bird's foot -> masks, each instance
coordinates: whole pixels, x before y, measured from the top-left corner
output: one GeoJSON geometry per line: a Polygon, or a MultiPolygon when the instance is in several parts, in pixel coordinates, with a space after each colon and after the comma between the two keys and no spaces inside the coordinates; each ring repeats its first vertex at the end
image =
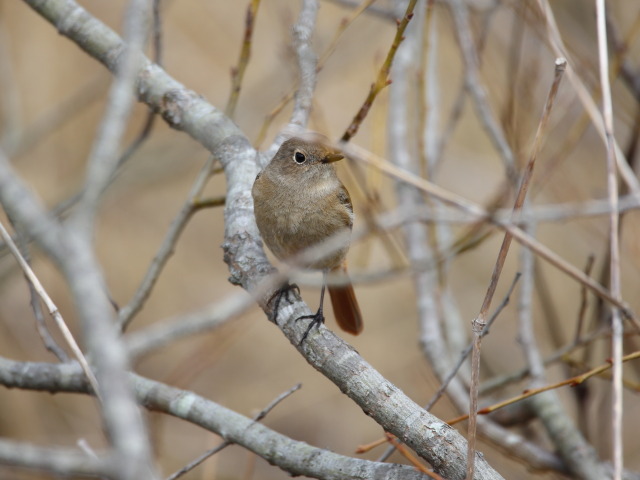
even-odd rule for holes
{"type": "Polygon", "coordinates": [[[283,297],[286,297],[286,300],[291,303],[292,301],[290,296],[294,291],[296,296],[300,296],[300,290],[296,283],[292,284],[287,283],[274,292],[267,302],[268,304],[275,300],[273,312],[273,317],[272,322],[277,325],[277,317],[281,301],[283,297]]]}
{"type": "Polygon", "coordinates": [[[308,326],[299,343],[299,345],[302,345],[307,337],[311,330],[314,326],[319,327],[320,324],[324,324],[325,319],[321,308],[315,314],[307,315],[302,316],[297,318],[296,321],[307,319],[312,319],[308,326]]]}

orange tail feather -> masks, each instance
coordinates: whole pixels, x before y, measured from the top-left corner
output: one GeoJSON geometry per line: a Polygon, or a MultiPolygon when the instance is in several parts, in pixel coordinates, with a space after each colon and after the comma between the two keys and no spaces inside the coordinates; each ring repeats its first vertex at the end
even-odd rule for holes
{"type": "MultiPolygon", "coordinates": [[[[330,296],[333,309],[336,320],[341,329],[354,335],[361,333],[363,329],[363,324],[362,315],[351,283],[344,285],[328,285],[328,289],[330,296]]],[[[346,268],[342,267],[338,268],[346,275],[346,268]]]]}

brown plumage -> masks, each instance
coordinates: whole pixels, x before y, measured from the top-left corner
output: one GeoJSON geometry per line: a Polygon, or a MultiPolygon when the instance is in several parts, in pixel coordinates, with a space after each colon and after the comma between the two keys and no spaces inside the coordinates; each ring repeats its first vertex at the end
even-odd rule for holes
{"type": "MultiPolygon", "coordinates": [[[[344,285],[328,285],[328,289],[335,317],[338,324],[343,330],[354,335],[358,335],[362,331],[363,327],[362,317],[352,284],[350,283],[344,285]]],[[[347,276],[346,265],[342,264],[337,270],[341,270],[343,275],[347,276]]]]}
{"type": "MultiPolygon", "coordinates": [[[[317,138],[311,140],[293,138],[284,142],[270,163],[257,177],[252,188],[256,221],[264,242],[279,260],[291,263],[297,255],[341,232],[351,230],[353,223],[353,210],[348,192],[337,176],[333,162],[343,159],[343,155],[329,148],[324,142],[317,138]]],[[[336,321],[342,329],[353,334],[361,333],[363,327],[362,316],[351,283],[328,286],[336,321]]],[[[310,269],[347,274],[345,259],[349,246],[349,239],[345,236],[345,241],[332,251],[298,265],[310,269]]],[[[308,329],[315,324],[323,322],[323,300],[325,285],[323,282],[320,307],[308,329]]]]}

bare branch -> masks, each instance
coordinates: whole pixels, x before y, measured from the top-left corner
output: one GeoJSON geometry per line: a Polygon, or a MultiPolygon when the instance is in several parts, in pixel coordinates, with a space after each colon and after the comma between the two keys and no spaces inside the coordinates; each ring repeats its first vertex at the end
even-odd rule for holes
{"type": "Polygon", "coordinates": [[[64,229],[47,215],[44,210],[11,168],[6,158],[0,153],[0,202],[9,215],[26,230],[53,260],[57,262],[66,278],[72,292],[78,313],[84,325],[84,335],[88,351],[92,354],[98,386],[98,391],[102,402],[105,424],[119,453],[118,465],[123,476],[139,474],[141,479],[154,478],[149,449],[142,419],[133,400],[125,375],[128,368],[125,350],[115,330],[111,304],[103,292],[104,282],[94,255],[87,243],[79,239],[76,232],[64,229]]]}
{"type": "MultiPolygon", "coordinates": [[[[458,371],[471,352],[473,347],[473,343],[469,343],[461,353],[458,360],[452,369],[450,373],[446,376],[441,385],[429,402],[425,405],[425,409],[430,410],[446,390],[448,385],[455,376],[458,371]]],[[[500,305],[496,309],[494,313],[490,316],[482,333],[482,337],[488,334],[492,325],[498,317],[502,311],[508,304],[519,279],[522,274],[517,274],[514,279],[508,291],[500,305]]]]}
{"type": "Polygon", "coordinates": [[[99,396],[98,382],[81,350],[54,302],[52,300],[27,262],[23,257],[2,223],[0,221],[0,234],[14,256],[29,282],[47,307],[48,311],[55,321],[63,336],[83,370],[94,392],[99,396]]]}
{"type": "Polygon", "coordinates": [[[290,123],[296,126],[303,127],[307,125],[309,119],[316,82],[316,69],[317,57],[311,46],[311,39],[316,23],[317,12],[319,5],[317,0],[303,0],[301,10],[297,21],[293,28],[294,48],[295,48],[299,72],[299,87],[296,93],[293,111],[291,116],[290,123]]]}
{"type": "MultiPolygon", "coordinates": [[[[223,166],[226,179],[224,251],[232,282],[249,291],[249,295],[240,292],[193,314],[174,318],[170,323],[149,327],[116,340],[133,356],[139,356],[190,334],[215,327],[250,307],[255,298],[268,315],[272,309],[267,303],[271,282],[297,274],[296,269],[283,269],[278,276],[270,276],[274,270],[265,257],[253,217],[250,189],[259,167],[269,154],[259,154],[252,148],[242,131],[217,109],[167,75],[163,69],[141,56],[135,68],[136,90],[139,97],[172,126],[188,133],[213,153],[223,166]]],[[[323,327],[313,333],[299,351],[307,361],[330,379],[379,423],[413,448],[445,478],[462,478],[466,447],[464,440],[411,401],[370,366],[350,347],[323,327]]],[[[381,170],[401,180],[399,190],[412,191],[412,199],[430,195],[441,208],[428,210],[422,205],[410,205],[409,209],[373,216],[371,224],[399,226],[420,221],[456,223],[474,221],[484,226],[488,236],[501,229],[631,317],[633,313],[625,302],[518,227],[504,209],[492,212],[412,175],[420,170],[395,168],[373,160],[381,170]]],[[[78,311],[85,327],[94,325],[85,320],[90,302],[100,319],[114,322],[113,312],[107,312],[104,290],[99,287],[100,266],[82,241],[72,236],[67,229],[44,215],[29,217],[29,208],[13,207],[18,212],[20,225],[42,245],[42,249],[61,266],[70,252],[81,255],[62,270],[72,278],[84,266],[83,272],[94,269],[84,290],[77,284],[71,289],[75,298],[90,289],[90,298],[78,311]],[[44,227],[47,235],[37,233],[44,227]]],[[[25,0],[49,19],[60,31],[113,71],[117,71],[124,45],[118,36],[70,0],[25,0]]],[[[479,432],[496,444],[509,446],[509,452],[525,460],[530,468],[549,468],[566,472],[567,468],[560,456],[519,435],[502,428],[489,418],[479,419],[479,432]]],[[[138,397],[154,408],[194,411],[206,421],[204,410],[212,404],[187,392],[165,390],[164,386],[134,379],[138,397]]],[[[638,200],[633,194],[613,208],[602,201],[533,207],[518,218],[556,221],[574,215],[608,214],[638,207],[638,200]]],[[[452,251],[440,237],[438,245],[427,237],[426,242],[435,253],[405,267],[355,275],[355,279],[371,282],[401,274],[416,273],[425,278],[424,271],[452,258],[452,251]]],[[[297,297],[294,302],[285,302],[278,318],[279,326],[292,343],[296,345],[305,327],[293,321],[309,309],[297,297]]],[[[315,30],[316,5],[306,0],[297,23],[303,26],[303,19],[312,21],[304,32],[309,36],[294,41],[301,75],[309,57],[311,35],[315,30]]],[[[151,292],[169,252],[177,243],[182,211],[145,278],[141,291],[151,292]]],[[[313,99],[316,67],[303,88],[292,121],[306,124],[313,99]]],[[[291,472],[326,476],[326,466],[313,463],[302,473],[300,464],[312,458],[304,455],[292,457],[293,467],[283,465],[288,459],[277,459],[268,452],[262,456],[291,472]]],[[[465,406],[467,399],[463,379],[456,379],[449,390],[456,407],[465,406]]],[[[15,191],[5,168],[0,161],[0,198],[15,191]]],[[[475,478],[499,478],[484,461],[479,459],[475,478]]],[[[440,289],[436,278],[434,292],[419,297],[421,302],[439,302],[440,289]]],[[[195,210],[207,204],[221,205],[220,196],[211,201],[198,199],[190,208],[195,210]]],[[[371,234],[370,226],[356,231],[354,237],[371,234]]],[[[144,299],[128,311],[125,316],[132,318],[144,299]]],[[[336,457],[318,456],[319,462],[333,462],[336,457]]],[[[445,347],[451,345],[446,332],[440,336],[445,347]]],[[[450,367],[436,371],[440,378],[450,372],[450,367]]],[[[227,425],[219,424],[215,429],[227,435],[227,425]]],[[[252,425],[246,435],[263,431],[252,425]]],[[[97,347],[87,341],[88,351],[97,347]]],[[[107,344],[114,339],[108,331],[107,344]]],[[[422,308],[442,315],[437,309],[422,308]]],[[[445,360],[453,356],[445,350],[445,360]]]]}
{"type": "MultiPolygon", "coordinates": [[[[25,229],[58,265],[66,278],[73,296],[79,317],[83,323],[86,346],[95,364],[105,426],[117,454],[115,463],[122,477],[155,478],[150,449],[142,417],[136,406],[125,373],[129,368],[124,347],[115,329],[111,304],[104,293],[104,280],[91,246],[90,228],[100,192],[92,191],[93,199],[85,206],[84,221],[84,235],[69,227],[62,227],[49,217],[12,170],[4,156],[0,156],[0,200],[8,214],[25,229]]],[[[95,31],[78,29],[76,22],[92,21],[91,17],[71,0],[62,0],[42,3],[34,0],[29,3],[57,25],[62,30],[72,31],[81,37],[95,31]]],[[[110,150],[113,146],[106,146],[103,166],[89,175],[92,179],[88,184],[93,188],[100,190],[105,179],[104,173],[111,170],[110,150]]],[[[121,42],[116,35],[105,27],[106,37],[122,47],[121,42]]],[[[104,46],[101,41],[106,39],[98,34],[96,43],[88,42],[92,47],[104,46]]],[[[117,70],[118,55],[111,58],[111,66],[117,70]]],[[[129,104],[125,96],[118,96],[125,103],[129,104]]],[[[96,28],[100,31],[101,23],[96,21],[96,28]]],[[[115,134],[121,128],[113,125],[115,134]]],[[[118,108],[114,107],[114,112],[123,112],[118,108]]],[[[133,19],[137,19],[139,15],[133,14],[133,19]]],[[[139,26],[134,24],[132,31],[139,26]]]]}
{"type": "MultiPolygon", "coordinates": [[[[140,403],[149,410],[162,412],[189,422],[222,436],[226,440],[242,446],[282,469],[294,475],[303,475],[319,479],[340,480],[346,477],[375,478],[385,478],[391,480],[420,480],[428,478],[409,466],[375,462],[342,456],[326,450],[314,447],[304,442],[292,440],[249,418],[189,391],[183,390],[130,373],[130,379],[140,403]]],[[[0,357],[0,383],[8,387],[45,391],[86,393],[88,387],[78,366],[68,364],[58,365],[43,363],[17,362],[0,357]]],[[[494,476],[487,478],[501,478],[494,476]]]]}
{"type": "Polygon", "coordinates": [[[30,124],[23,127],[12,140],[3,144],[6,155],[12,158],[20,156],[32,150],[40,141],[48,136],[56,129],[64,125],[85,108],[89,106],[100,98],[100,93],[106,89],[107,83],[104,73],[93,77],[67,97],[60,99],[53,108],[42,114],[30,124]]]}
{"type": "Polygon", "coordinates": [[[397,28],[395,37],[375,80],[371,85],[369,93],[361,107],[354,117],[351,123],[341,137],[341,141],[348,142],[357,132],[361,124],[367,115],[377,96],[383,89],[391,83],[390,76],[391,69],[395,55],[404,37],[404,33],[413,15],[413,11],[417,0],[409,0],[405,13],[402,19],[397,22],[397,28]]]}
{"type": "MultiPolygon", "coordinates": [[[[469,442],[468,469],[467,474],[469,479],[473,477],[473,464],[475,456],[474,448],[475,444],[476,415],[478,398],[480,359],[480,350],[483,332],[486,326],[486,319],[510,246],[512,238],[511,232],[506,231],[504,237],[485,297],[478,315],[472,322],[473,342],[474,346],[472,352],[472,372],[470,394],[470,414],[468,432],[469,442]]],[[[535,138],[531,155],[523,173],[522,178],[513,209],[512,222],[517,223],[520,212],[523,208],[543,136],[546,132],[546,127],[559,85],[566,66],[566,60],[558,59],[555,64],[555,77],[547,98],[535,138]]]]}
{"type": "Polygon", "coordinates": [[[146,39],[147,25],[150,13],[150,3],[145,0],[132,0],[125,15],[125,35],[127,44],[122,51],[117,65],[115,78],[108,97],[107,108],[92,149],[88,163],[88,170],[81,201],[73,219],[78,224],[79,232],[87,238],[91,235],[100,197],[109,183],[118,164],[118,152],[126,127],[128,118],[135,100],[134,87],[142,54],[142,49],[146,39]]]}
{"type": "Polygon", "coordinates": [[[503,131],[493,113],[487,99],[487,94],[479,75],[478,59],[472,39],[466,3],[462,0],[452,0],[446,3],[451,10],[456,27],[455,31],[457,35],[465,67],[465,85],[474,100],[478,116],[502,158],[507,176],[515,182],[515,157],[504,135],[503,131]]]}
{"type": "Polygon", "coordinates": [[[140,311],[150,294],[170,256],[173,254],[178,240],[192,216],[198,209],[198,202],[207,181],[210,177],[213,166],[213,158],[211,157],[202,168],[195,181],[181,210],[174,220],[159,250],[154,257],[145,276],[130,302],[118,312],[118,321],[120,328],[124,331],[136,314],[140,311]]]}
{"type": "MultiPolygon", "coordinates": [[[[467,359],[473,348],[473,343],[469,343],[461,353],[457,361],[449,373],[443,379],[440,386],[436,392],[427,403],[424,408],[429,411],[447,390],[450,384],[456,376],[460,368],[467,359]]],[[[493,323],[498,317],[504,308],[508,305],[511,296],[520,277],[520,274],[517,274],[504,299],[489,319],[483,332],[483,336],[488,334],[493,323]]],[[[386,460],[393,452],[394,448],[389,448],[380,459],[380,461],[386,460]]],[[[426,318],[423,318],[422,324],[426,323],[426,318]]]]}
{"type": "Polygon", "coordinates": [[[237,67],[233,67],[231,75],[232,79],[232,87],[228,102],[224,112],[229,118],[233,118],[239,97],[244,76],[251,54],[252,39],[255,25],[255,20],[258,10],[260,4],[260,0],[251,0],[247,8],[245,20],[245,31],[237,67]]]}
{"type": "MultiPolygon", "coordinates": [[[[556,449],[563,459],[568,468],[576,477],[595,480],[600,479],[605,475],[603,467],[594,448],[587,441],[578,429],[555,392],[547,391],[531,399],[531,407],[541,421],[556,449]]],[[[518,307],[519,327],[519,334],[518,339],[523,349],[531,377],[531,384],[527,392],[534,391],[546,383],[544,372],[544,364],[535,339],[532,312],[533,288],[535,271],[533,253],[527,249],[523,249],[520,254],[522,269],[524,278],[518,307]]],[[[533,228],[529,227],[529,232],[533,234],[533,228]]]]}
{"type": "MultiPolygon", "coordinates": [[[[153,5],[152,9],[153,17],[153,59],[156,64],[162,66],[163,62],[163,41],[162,34],[161,0],[153,0],[153,5]]],[[[145,122],[139,134],[125,150],[118,160],[118,167],[122,166],[141,146],[148,138],[154,126],[156,117],[155,112],[149,111],[145,122]]]]}
{"type": "Polygon", "coordinates": [[[22,128],[21,107],[21,99],[14,69],[11,63],[11,47],[10,36],[7,30],[7,21],[4,17],[0,25],[0,84],[1,88],[0,97],[0,120],[3,126],[3,130],[0,139],[4,148],[19,143],[19,140],[22,128]]]}
{"type": "MultiPolygon", "coordinates": [[[[538,396],[542,393],[557,389],[566,386],[576,386],[581,384],[590,378],[601,374],[612,368],[612,362],[606,362],[601,365],[583,373],[556,383],[526,390],[524,393],[479,410],[477,413],[485,415],[498,409],[529,398],[538,396]]],[[[636,360],[640,358],[640,351],[636,351],[623,357],[621,361],[626,362],[636,360]]],[[[469,415],[463,415],[447,422],[451,425],[467,419],[469,415]]],[[[592,476],[588,472],[581,472],[581,477],[588,478],[592,476]]],[[[566,415],[562,416],[559,416],[566,419],[566,415]]],[[[572,432],[565,433],[572,435],[572,432]]],[[[601,477],[592,477],[594,478],[603,478],[601,477]]]]}
{"type": "MultiPolygon", "coordinates": [[[[620,70],[622,77],[636,98],[640,100],[640,69],[634,67],[627,55],[629,47],[630,39],[623,39],[609,8],[605,10],[606,18],[606,26],[608,34],[608,38],[611,43],[614,50],[619,57],[618,66],[620,70]]],[[[640,20],[640,16],[636,18],[633,30],[637,34],[639,31],[637,27],[640,20]]]]}
{"type": "MultiPolygon", "coordinates": [[[[600,74],[603,104],[603,114],[606,148],[607,182],[608,196],[611,212],[609,216],[609,282],[612,295],[617,298],[621,298],[619,221],[618,206],[618,176],[613,121],[613,111],[609,78],[609,63],[608,54],[605,4],[604,0],[596,0],[598,43],[600,74]]],[[[613,449],[612,454],[615,480],[621,480],[623,469],[623,439],[622,435],[623,409],[622,366],[623,345],[622,341],[623,328],[621,315],[619,309],[614,306],[611,311],[612,331],[613,380],[612,389],[612,443],[613,449]]]]}
{"type": "MultiPolygon", "coordinates": [[[[348,18],[343,19],[334,35],[330,45],[327,47],[317,62],[316,67],[316,76],[321,70],[326,62],[334,52],[342,35],[356,18],[375,0],[364,0],[360,6],[352,12],[348,18]]],[[[297,90],[297,85],[301,82],[299,77],[295,89],[286,93],[276,106],[267,114],[260,130],[254,143],[256,145],[262,144],[267,133],[269,127],[277,116],[294,97],[297,90]]],[[[272,146],[266,156],[271,158],[275,153],[276,147],[272,146]]]]}
{"type": "Polygon", "coordinates": [[[396,167],[382,159],[361,148],[351,144],[344,147],[345,151],[352,157],[373,166],[381,171],[402,181],[415,186],[448,204],[453,205],[479,220],[487,220],[508,232],[519,242],[534,251],[538,255],[580,283],[584,285],[601,298],[620,308],[623,313],[637,325],[637,316],[633,313],[628,304],[613,297],[610,291],[586,275],[578,268],[570,264],[550,249],[535,239],[529,236],[518,227],[510,223],[501,221],[494,217],[480,206],[446,190],[439,186],[396,167]]]}
{"type": "MultiPolygon", "coordinates": [[[[595,102],[583,82],[577,74],[573,66],[574,63],[565,46],[554,16],[553,11],[550,6],[548,0],[536,0],[545,19],[549,40],[552,48],[556,56],[567,59],[567,76],[575,91],[592,121],[594,126],[604,141],[607,142],[603,118],[595,102]]],[[[631,169],[615,139],[614,140],[614,145],[616,152],[617,167],[622,178],[627,185],[630,191],[637,195],[640,194],[640,185],[634,173],[631,169]]]]}
{"type": "MultiPolygon", "coordinates": [[[[396,20],[395,10],[392,8],[385,8],[380,6],[374,5],[368,5],[365,11],[368,13],[372,14],[387,20],[394,21],[396,20]]],[[[338,4],[346,7],[353,8],[357,8],[362,5],[363,1],[357,0],[328,0],[332,3],[338,4]]]]}
{"type": "MultiPolygon", "coordinates": [[[[215,454],[232,444],[232,442],[225,440],[224,442],[204,453],[185,466],[168,477],[167,480],[174,480],[192,470],[199,465],[205,460],[215,454]]],[[[251,419],[254,421],[261,421],[275,406],[301,388],[302,384],[298,384],[280,395],[256,415],[251,419]]]]}
{"type": "MultiPolygon", "coordinates": [[[[57,357],[60,362],[68,362],[70,359],[65,350],[60,347],[52,336],[45,321],[38,293],[33,284],[29,281],[27,276],[25,275],[29,289],[31,307],[35,317],[37,330],[46,348],[57,357]]],[[[16,228],[15,224],[9,219],[16,233],[16,245],[20,253],[27,265],[31,266],[28,244],[26,237],[21,230],[16,228]]],[[[9,236],[9,241],[4,243],[8,246],[14,241],[9,236]]]]}
{"type": "Polygon", "coordinates": [[[239,315],[254,306],[255,299],[242,291],[234,295],[226,297],[222,301],[213,303],[199,311],[177,317],[128,334],[125,339],[130,356],[135,359],[143,356],[157,349],[161,348],[186,337],[213,330],[239,315]]]}
{"type": "MultiPolygon", "coordinates": [[[[137,79],[136,84],[138,97],[163,116],[170,126],[186,132],[225,162],[230,160],[227,147],[243,144],[248,148],[248,142],[238,127],[218,110],[194,92],[189,90],[169,76],[166,72],[142,56],[137,66],[137,79]]],[[[24,0],[30,6],[55,26],[61,34],[66,36],[111,71],[116,72],[118,65],[118,53],[124,50],[123,41],[115,32],[90,14],[73,0],[58,0],[44,3],[38,0],[24,0]]]]}
{"type": "Polygon", "coordinates": [[[98,476],[113,477],[116,473],[112,459],[104,455],[95,458],[74,449],[55,447],[42,447],[24,443],[13,442],[6,439],[0,438],[0,464],[14,466],[29,469],[42,470],[61,476],[80,476],[94,477],[98,476]]]}

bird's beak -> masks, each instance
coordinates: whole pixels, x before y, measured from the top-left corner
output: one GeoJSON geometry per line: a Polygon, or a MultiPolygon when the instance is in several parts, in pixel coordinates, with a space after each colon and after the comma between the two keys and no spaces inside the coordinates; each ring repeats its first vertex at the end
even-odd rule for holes
{"type": "Polygon", "coordinates": [[[322,161],[324,163],[332,163],[340,160],[344,158],[344,155],[340,153],[333,153],[324,157],[322,161]]]}

